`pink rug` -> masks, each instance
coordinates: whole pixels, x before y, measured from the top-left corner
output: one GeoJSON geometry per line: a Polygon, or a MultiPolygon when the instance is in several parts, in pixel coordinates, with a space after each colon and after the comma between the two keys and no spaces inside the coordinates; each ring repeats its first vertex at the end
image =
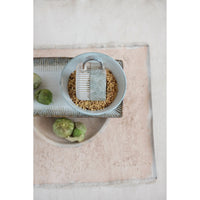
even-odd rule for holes
{"type": "Polygon", "coordinates": [[[43,184],[59,184],[82,183],[110,183],[132,181],[153,180],[156,176],[154,159],[152,123],[151,99],[149,85],[148,46],[138,46],[132,48],[128,47],[112,48],[69,49],[34,50],[34,57],[72,57],[85,52],[99,52],[104,53],[116,59],[122,60],[124,65],[124,69],[127,79],[127,90],[123,105],[123,117],[109,120],[103,132],[90,142],[78,148],[60,148],[47,143],[34,133],[34,182],[36,185],[43,184]]]}

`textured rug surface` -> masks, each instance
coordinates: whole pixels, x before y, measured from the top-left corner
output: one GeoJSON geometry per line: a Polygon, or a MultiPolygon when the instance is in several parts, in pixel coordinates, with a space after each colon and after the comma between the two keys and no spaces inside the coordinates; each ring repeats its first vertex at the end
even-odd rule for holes
{"type": "Polygon", "coordinates": [[[124,69],[127,79],[127,89],[123,105],[123,118],[109,119],[102,133],[97,135],[91,142],[85,144],[80,147],[72,148],[61,148],[48,143],[38,136],[36,132],[34,135],[34,184],[59,184],[82,183],[103,183],[119,181],[140,180],[150,179],[155,177],[155,169],[153,143],[151,102],[149,85],[148,46],[138,46],[133,48],[129,47],[111,48],[69,49],[34,50],[34,57],[72,57],[85,52],[99,52],[104,53],[116,59],[122,60],[124,65],[124,69]]]}

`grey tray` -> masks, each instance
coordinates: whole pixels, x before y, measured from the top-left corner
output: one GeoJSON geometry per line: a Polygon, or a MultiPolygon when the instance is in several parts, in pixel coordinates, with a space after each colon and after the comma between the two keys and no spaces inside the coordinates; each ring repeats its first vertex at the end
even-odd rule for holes
{"type": "MultiPolygon", "coordinates": [[[[63,68],[72,58],[70,57],[43,57],[39,58],[34,58],[34,72],[40,75],[42,79],[42,84],[41,82],[40,88],[45,88],[50,90],[53,94],[53,102],[49,105],[45,105],[38,103],[35,99],[34,102],[34,116],[56,117],[93,117],[91,116],[85,115],[73,109],[66,101],[62,95],[59,87],[60,75],[63,68]]],[[[123,101],[116,109],[106,114],[98,116],[98,117],[105,118],[118,118],[122,117],[123,103],[123,101]]],[[[116,60],[121,66],[123,69],[123,64],[122,60],[116,60]]]]}

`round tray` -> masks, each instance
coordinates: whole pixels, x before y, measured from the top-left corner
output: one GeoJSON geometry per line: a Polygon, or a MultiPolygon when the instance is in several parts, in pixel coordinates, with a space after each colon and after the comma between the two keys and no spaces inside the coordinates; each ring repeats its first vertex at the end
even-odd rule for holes
{"type": "Polygon", "coordinates": [[[86,125],[87,129],[87,130],[84,141],[80,143],[72,143],[63,138],[60,138],[55,135],[52,128],[53,124],[56,119],[56,118],[51,117],[47,117],[35,116],[34,119],[34,129],[35,133],[36,133],[47,142],[54,145],[61,147],[75,147],[80,146],[92,140],[94,137],[95,136],[102,131],[108,121],[108,118],[69,118],[76,122],[78,121],[82,122],[86,125]]]}

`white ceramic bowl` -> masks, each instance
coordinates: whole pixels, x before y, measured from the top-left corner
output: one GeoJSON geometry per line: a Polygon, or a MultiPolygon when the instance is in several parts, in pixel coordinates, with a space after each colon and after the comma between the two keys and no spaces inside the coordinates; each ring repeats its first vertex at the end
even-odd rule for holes
{"type": "Polygon", "coordinates": [[[102,115],[114,110],[122,101],[125,95],[127,82],[126,84],[126,77],[124,72],[122,68],[119,63],[109,56],[106,55],[101,53],[89,52],[90,53],[85,53],[77,56],[72,59],[63,69],[62,73],[61,74],[60,83],[61,91],[64,97],[69,104],[76,110],[83,114],[89,115],[92,116],[97,116],[102,115]],[[80,63],[84,63],[88,61],[89,60],[97,60],[103,64],[103,66],[111,71],[115,77],[118,85],[118,91],[117,95],[115,99],[109,106],[102,110],[95,111],[85,110],[81,108],[74,104],[74,103],[71,99],[68,93],[68,89],[67,87],[70,74],[76,70],[76,66],[80,63]]]}

